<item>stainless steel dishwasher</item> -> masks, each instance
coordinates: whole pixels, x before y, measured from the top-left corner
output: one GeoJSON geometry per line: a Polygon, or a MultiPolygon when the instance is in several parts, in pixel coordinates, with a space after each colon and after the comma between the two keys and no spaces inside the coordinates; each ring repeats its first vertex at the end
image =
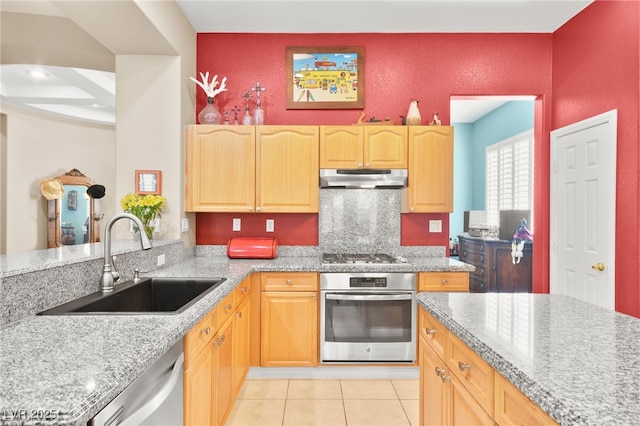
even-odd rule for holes
{"type": "Polygon", "coordinates": [[[181,339],[155,363],[123,391],[88,423],[89,426],[113,426],[117,425],[126,426],[168,426],[183,425],[183,341],[181,339]]]}

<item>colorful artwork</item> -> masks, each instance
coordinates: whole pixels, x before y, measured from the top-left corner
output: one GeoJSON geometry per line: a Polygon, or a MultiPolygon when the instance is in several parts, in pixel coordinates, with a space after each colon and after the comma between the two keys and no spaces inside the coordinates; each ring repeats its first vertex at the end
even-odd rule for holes
{"type": "Polygon", "coordinates": [[[287,109],[355,109],[364,107],[363,77],[363,47],[287,47],[287,109]]]}

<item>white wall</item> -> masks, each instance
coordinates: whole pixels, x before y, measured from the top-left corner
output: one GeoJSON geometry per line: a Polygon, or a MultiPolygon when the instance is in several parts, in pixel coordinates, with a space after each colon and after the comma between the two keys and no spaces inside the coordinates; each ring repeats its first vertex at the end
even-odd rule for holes
{"type": "Polygon", "coordinates": [[[6,253],[15,253],[37,249],[47,248],[47,203],[40,190],[39,182],[44,178],[60,176],[74,167],[106,188],[106,196],[100,200],[101,211],[105,213],[105,218],[113,215],[115,180],[115,128],[108,126],[103,126],[30,113],[2,105],[0,112],[6,115],[4,132],[6,136],[6,158],[3,158],[6,177],[5,209],[0,219],[6,226],[5,231],[6,253]]]}

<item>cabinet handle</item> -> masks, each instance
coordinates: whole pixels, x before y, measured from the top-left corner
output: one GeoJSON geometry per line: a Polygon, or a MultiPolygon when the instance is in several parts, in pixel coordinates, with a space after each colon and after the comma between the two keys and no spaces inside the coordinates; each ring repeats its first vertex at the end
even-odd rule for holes
{"type": "Polygon", "coordinates": [[[432,335],[436,333],[438,331],[435,329],[425,328],[425,333],[428,335],[432,335]]]}
{"type": "Polygon", "coordinates": [[[367,163],[366,162],[365,167],[371,167],[371,163],[367,163]]]}
{"type": "Polygon", "coordinates": [[[312,298],[316,298],[316,294],[312,294],[311,297],[312,298]]]}
{"type": "Polygon", "coordinates": [[[447,381],[450,381],[451,377],[449,375],[445,375],[444,373],[440,376],[443,383],[447,381]]]}
{"type": "Polygon", "coordinates": [[[220,337],[216,340],[216,343],[215,341],[216,346],[221,346],[221,345],[224,341],[225,340],[225,336],[224,335],[220,337]]]}
{"type": "Polygon", "coordinates": [[[248,208],[249,211],[253,211],[253,209],[250,205],[248,208]]]}
{"type": "Polygon", "coordinates": [[[287,285],[292,285],[292,281],[291,279],[287,279],[286,282],[287,285]]]}
{"type": "Polygon", "coordinates": [[[247,287],[243,287],[242,289],[241,287],[241,292],[244,293],[249,289],[247,287]]]}
{"type": "Polygon", "coordinates": [[[411,211],[413,211],[411,212],[415,211],[415,207],[411,207],[410,210],[411,211]]]}
{"type": "Polygon", "coordinates": [[[200,330],[201,334],[208,335],[209,335],[211,331],[210,327],[206,327],[206,328],[200,330]]]}
{"type": "Polygon", "coordinates": [[[242,317],[242,312],[236,312],[235,316],[236,315],[238,317],[242,317]]]}
{"type": "Polygon", "coordinates": [[[440,368],[436,366],[435,368],[435,372],[436,376],[441,376],[445,374],[445,370],[444,368],[440,368]]]}
{"type": "Polygon", "coordinates": [[[466,370],[470,370],[470,364],[466,364],[461,361],[459,361],[458,364],[459,369],[462,373],[463,372],[466,370]]]}
{"type": "Polygon", "coordinates": [[[358,167],[361,168],[363,167],[363,163],[361,161],[359,164],[358,162],[358,167]]]}
{"type": "Polygon", "coordinates": [[[442,283],[443,285],[447,285],[448,284],[448,280],[446,279],[442,279],[442,283]]]}
{"type": "Polygon", "coordinates": [[[226,308],[224,309],[231,310],[233,306],[232,304],[229,304],[224,307],[226,308]]]}
{"type": "Polygon", "coordinates": [[[256,211],[258,212],[261,211],[261,207],[256,207],[256,211]]]}

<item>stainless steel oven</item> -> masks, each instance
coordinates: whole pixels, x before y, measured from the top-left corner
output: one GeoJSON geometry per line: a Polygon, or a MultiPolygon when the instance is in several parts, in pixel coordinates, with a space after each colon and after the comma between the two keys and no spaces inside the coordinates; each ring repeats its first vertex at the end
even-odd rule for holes
{"type": "Polygon", "coordinates": [[[321,302],[320,347],[320,363],[414,363],[416,354],[416,273],[320,273],[321,302]]]}

